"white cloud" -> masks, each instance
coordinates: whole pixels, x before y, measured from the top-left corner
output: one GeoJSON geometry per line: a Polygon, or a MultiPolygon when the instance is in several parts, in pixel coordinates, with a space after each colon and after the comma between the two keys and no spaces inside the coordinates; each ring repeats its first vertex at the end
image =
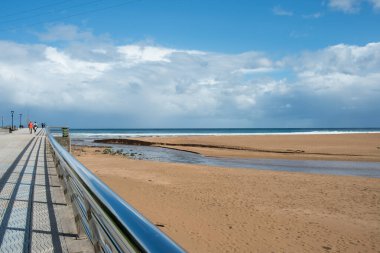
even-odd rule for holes
{"type": "Polygon", "coordinates": [[[282,16],[292,16],[293,14],[293,12],[288,10],[286,10],[279,6],[275,6],[272,10],[275,15],[282,16]]]}
{"type": "Polygon", "coordinates": [[[342,115],[342,111],[351,113],[345,120],[354,121],[366,111],[375,113],[372,118],[380,118],[380,114],[372,109],[380,106],[380,43],[372,43],[362,46],[346,45],[342,44],[284,59],[277,62],[260,52],[249,52],[238,54],[226,54],[168,48],[162,46],[131,44],[121,46],[109,44],[103,47],[97,44],[79,44],[75,47],[69,46],[59,48],[44,44],[23,44],[0,41],[0,105],[8,104],[37,108],[54,112],[79,112],[96,114],[103,118],[112,113],[132,124],[131,119],[141,119],[140,127],[170,126],[184,127],[199,126],[238,126],[242,127],[257,126],[314,126],[322,122],[331,122],[330,116],[336,121],[336,115],[342,115]],[[214,122],[222,122],[226,125],[220,125],[214,122]]]}
{"type": "Polygon", "coordinates": [[[237,106],[237,108],[242,109],[250,108],[251,107],[255,105],[256,103],[255,99],[253,95],[249,96],[250,95],[239,95],[235,97],[236,102],[237,106]]]}
{"type": "Polygon", "coordinates": [[[364,3],[370,4],[375,10],[379,10],[380,8],[380,0],[329,0],[329,6],[334,9],[349,13],[354,13],[358,11],[359,11],[361,5],[364,3]]]}
{"type": "Polygon", "coordinates": [[[379,9],[380,9],[380,0],[370,0],[370,1],[373,5],[374,8],[379,9]]]}
{"type": "Polygon", "coordinates": [[[136,45],[125,45],[127,46],[122,46],[118,48],[118,52],[124,56],[125,56],[126,61],[132,61],[136,63],[147,62],[151,61],[153,62],[157,61],[158,62],[162,61],[163,62],[170,62],[167,56],[168,56],[176,51],[175,50],[164,48],[148,46],[145,47],[136,45]]]}
{"type": "Polygon", "coordinates": [[[370,43],[364,46],[356,46],[340,44],[323,49],[316,52],[305,53],[298,59],[300,62],[294,66],[298,73],[301,73],[305,71],[311,71],[322,75],[329,73],[344,73],[354,75],[359,75],[364,77],[371,73],[377,73],[380,68],[380,43],[370,43]]]}
{"type": "Polygon", "coordinates": [[[64,75],[73,75],[77,74],[93,79],[98,77],[105,71],[111,67],[109,63],[94,62],[90,61],[86,61],[75,59],[73,59],[69,56],[62,52],[60,52],[55,48],[51,47],[47,47],[44,52],[47,61],[39,63],[47,67],[47,71],[51,71],[53,74],[64,75]]]}
{"type": "MultiPolygon", "coordinates": [[[[0,50],[8,51],[8,57],[0,57],[0,88],[8,91],[0,95],[12,103],[45,107],[62,110],[76,108],[82,110],[103,112],[110,110],[120,113],[145,113],[149,115],[160,115],[164,116],[193,114],[202,116],[215,114],[219,110],[227,103],[234,104],[236,99],[242,103],[240,98],[248,93],[253,96],[256,91],[253,87],[249,89],[241,89],[245,84],[240,81],[241,74],[233,74],[237,70],[246,68],[261,69],[271,66],[271,62],[261,54],[252,52],[239,55],[227,55],[195,51],[180,50],[160,47],[135,45],[115,46],[107,61],[94,61],[90,56],[89,59],[78,58],[67,48],[57,48],[50,46],[39,46],[37,52],[34,45],[27,45],[14,43],[10,45],[3,42],[0,46],[0,50]],[[7,58],[20,59],[12,63],[7,58]]],[[[99,51],[99,48],[82,47],[83,51],[99,51]]],[[[107,54],[108,50],[102,50],[101,54],[107,54]]],[[[249,105],[254,105],[248,98],[249,105]]]]}
{"type": "Polygon", "coordinates": [[[274,70],[273,68],[263,67],[259,67],[261,68],[252,68],[250,69],[246,68],[239,69],[237,70],[233,72],[235,73],[250,74],[259,73],[263,73],[270,72],[274,70]]]}
{"type": "MultiPolygon", "coordinates": [[[[297,91],[297,94],[302,94],[302,99],[307,105],[310,101],[314,101],[313,110],[325,113],[331,117],[330,122],[331,125],[345,117],[346,124],[366,126],[375,122],[380,123],[376,118],[380,116],[376,109],[380,107],[380,65],[380,43],[370,43],[363,46],[355,46],[342,44],[330,47],[314,52],[306,53],[298,57],[292,59],[287,63],[293,65],[294,71],[297,76],[297,80],[292,92],[297,91]]],[[[325,115],[315,117],[324,118],[325,115]]]]}

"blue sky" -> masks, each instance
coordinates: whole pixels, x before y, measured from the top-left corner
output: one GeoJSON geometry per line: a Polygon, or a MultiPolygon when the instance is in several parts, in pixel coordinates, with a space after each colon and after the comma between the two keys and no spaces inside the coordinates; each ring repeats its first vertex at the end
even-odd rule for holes
{"type": "Polygon", "coordinates": [[[375,29],[380,22],[380,8],[376,9],[370,2],[365,1],[351,11],[329,6],[328,1],[263,1],[241,0],[165,0],[161,1],[147,0],[134,1],[122,0],[116,0],[44,1],[7,1],[1,5],[1,26],[3,38],[17,41],[30,42],[37,42],[38,38],[32,34],[36,31],[43,31],[46,24],[62,23],[73,24],[82,28],[90,30],[95,34],[107,34],[118,43],[124,43],[148,40],[152,40],[167,47],[213,51],[227,53],[236,53],[254,50],[268,52],[279,55],[306,50],[318,49],[339,43],[361,45],[378,40],[380,36],[380,29],[375,29]]]}
{"type": "Polygon", "coordinates": [[[35,1],[6,1],[1,5],[0,14],[0,58],[0,113],[9,121],[9,111],[13,109],[38,121],[46,121],[51,124],[68,124],[74,127],[380,127],[380,121],[380,40],[380,0],[277,1],[165,0],[160,1],[146,0],[87,0],[55,1],[39,0],[35,1]]]}

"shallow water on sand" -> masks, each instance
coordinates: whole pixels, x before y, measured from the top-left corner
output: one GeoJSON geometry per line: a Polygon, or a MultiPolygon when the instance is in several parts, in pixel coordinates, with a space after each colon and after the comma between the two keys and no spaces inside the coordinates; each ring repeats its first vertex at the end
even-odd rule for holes
{"type": "MultiPolygon", "coordinates": [[[[121,150],[125,154],[135,159],[160,161],[163,162],[184,163],[226,167],[233,168],[252,168],[262,170],[284,171],[320,174],[345,175],[371,177],[380,178],[380,162],[363,162],[341,161],[302,160],[269,159],[243,158],[228,158],[208,157],[195,153],[159,147],[122,145],[116,144],[106,144],[108,146],[112,147],[114,151],[121,150]]],[[[93,146],[104,146],[105,144],[100,144],[89,142],[82,140],[73,140],[73,144],[93,146]]]]}

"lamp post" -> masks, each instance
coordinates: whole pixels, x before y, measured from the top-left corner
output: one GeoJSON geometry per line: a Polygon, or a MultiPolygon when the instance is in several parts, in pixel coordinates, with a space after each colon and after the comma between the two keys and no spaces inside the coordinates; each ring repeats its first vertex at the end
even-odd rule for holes
{"type": "Polygon", "coordinates": [[[4,127],[3,122],[3,115],[2,118],[2,129],[4,127]]]}
{"type": "Polygon", "coordinates": [[[20,117],[20,121],[19,128],[22,128],[21,121],[22,123],[22,113],[19,114],[20,117]]]}
{"type": "Polygon", "coordinates": [[[11,130],[13,130],[13,119],[14,111],[11,111],[11,117],[12,119],[11,124],[12,122],[11,126],[11,130]]]}

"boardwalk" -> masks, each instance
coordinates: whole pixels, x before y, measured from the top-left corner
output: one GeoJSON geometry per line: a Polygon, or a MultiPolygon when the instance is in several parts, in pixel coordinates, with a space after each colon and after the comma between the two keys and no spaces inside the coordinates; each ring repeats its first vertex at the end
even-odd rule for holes
{"type": "Polygon", "coordinates": [[[29,134],[27,128],[10,134],[0,134],[0,252],[93,252],[93,248],[86,237],[78,237],[74,222],[74,218],[71,206],[67,204],[48,148],[49,147],[43,130],[35,134],[29,134]]]}

